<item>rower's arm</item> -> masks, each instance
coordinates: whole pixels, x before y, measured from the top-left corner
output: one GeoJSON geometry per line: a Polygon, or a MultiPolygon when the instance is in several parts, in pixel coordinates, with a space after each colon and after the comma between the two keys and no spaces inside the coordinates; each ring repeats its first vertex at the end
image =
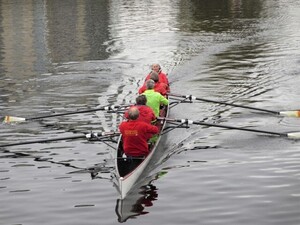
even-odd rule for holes
{"type": "Polygon", "coordinates": [[[161,95],[161,101],[160,99],[161,104],[166,105],[170,104],[169,103],[168,99],[164,97],[161,95]]]}

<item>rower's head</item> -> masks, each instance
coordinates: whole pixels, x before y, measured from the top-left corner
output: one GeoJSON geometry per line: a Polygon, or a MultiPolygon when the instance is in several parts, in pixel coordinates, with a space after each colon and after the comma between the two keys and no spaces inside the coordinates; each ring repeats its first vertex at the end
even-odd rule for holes
{"type": "Polygon", "coordinates": [[[128,118],[131,120],[136,120],[139,116],[139,111],[137,107],[131,107],[128,111],[128,118]]]}
{"type": "Polygon", "coordinates": [[[151,65],[151,70],[156,72],[159,73],[161,72],[161,68],[159,64],[155,63],[151,65]]]}
{"type": "Polygon", "coordinates": [[[146,86],[147,90],[154,89],[155,83],[152,79],[150,79],[146,81],[146,86]]]}
{"type": "Polygon", "coordinates": [[[147,101],[147,99],[145,95],[139,95],[136,99],[136,104],[139,105],[146,105],[147,101]]]}
{"type": "Polygon", "coordinates": [[[157,72],[153,71],[152,71],[150,75],[150,79],[152,79],[155,83],[159,81],[159,76],[157,72]]]}

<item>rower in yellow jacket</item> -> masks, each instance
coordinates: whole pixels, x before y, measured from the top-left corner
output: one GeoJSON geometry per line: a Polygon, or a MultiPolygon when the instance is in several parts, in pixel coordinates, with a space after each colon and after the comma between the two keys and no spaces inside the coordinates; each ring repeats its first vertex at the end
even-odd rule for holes
{"type": "Polygon", "coordinates": [[[168,105],[169,103],[168,99],[167,99],[159,93],[154,91],[155,82],[151,79],[146,81],[146,86],[147,90],[142,94],[145,95],[147,99],[147,105],[152,108],[156,117],[160,116],[159,115],[160,106],[163,105],[168,105]]]}

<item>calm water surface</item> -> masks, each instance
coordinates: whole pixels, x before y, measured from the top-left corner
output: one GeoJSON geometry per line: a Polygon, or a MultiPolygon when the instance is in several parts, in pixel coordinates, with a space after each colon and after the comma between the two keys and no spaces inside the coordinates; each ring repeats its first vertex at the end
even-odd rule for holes
{"type": "MultiPolygon", "coordinates": [[[[6,115],[28,117],[85,109],[99,105],[132,103],[151,63],[158,62],[169,75],[172,92],[278,111],[299,109],[300,61],[300,2],[296,0],[225,0],[203,1],[99,1],[89,0],[15,1],[0,0],[0,118],[6,115]]],[[[80,139],[42,144],[23,145],[0,148],[0,225],[20,224],[24,225],[109,224],[179,224],[300,224],[300,142],[280,137],[240,131],[191,125],[189,129],[176,129],[166,135],[162,144],[163,149],[156,155],[147,179],[152,185],[136,190],[124,201],[120,201],[112,176],[114,172],[113,157],[114,149],[104,143],[90,142],[80,139]]],[[[15,124],[0,124],[0,144],[20,142],[76,135],[83,132],[116,130],[123,117],[100,111],[96,113],[78,114],[15,124]]],[[[179,104],[172,109],[170,117],[183,118],[221,124],[278,132],[300,131],[300,119],[281,117],[228,106],[201,102],[179,104]]]]}

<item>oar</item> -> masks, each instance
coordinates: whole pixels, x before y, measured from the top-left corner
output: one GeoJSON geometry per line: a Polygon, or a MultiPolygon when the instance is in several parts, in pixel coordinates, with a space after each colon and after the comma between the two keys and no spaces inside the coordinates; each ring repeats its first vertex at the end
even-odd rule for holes
{"type": "Polygon", "coordinates": [[[158,119],[164,120],[172,122],[178,122],[184,124],[188,124],[186,125],[192,124],[205,126],[209,126],[223,128],[227,129],[240,130],[244,131],[261,133],[286,137],[290,139],[300,139],[300,132],[296,132],[284,133],[269,131],[259,130],[248,128],[237,127],[226,125],[225,125],[210,123],[195,121],[190,120],[186,119],[175,119],[159,117],[158,119]]]}
{"type": "Polygon", "coordinates": [[[22,122],[26,121],[37,120],[45,118],[55,117],[68,115],[84,113],[99,111],[105,111],[114,110],[127,106],[116,106],[113,105],[109,106],[105,106],[97,108],[82,110],[70,112],[60,113],[48,115],[25,118],[12,116],[5,116],[3,121],[4,123],[17,122],[22,122]]]}
{"type": "Polygon", "coordinates": [[[265,109],[253,107],[236,104],[213,100],[201,98],[190,95],[181,95],[170,93],[169,92],[169,96],[172,96],[187,99],[191,101],[193,100],[197,100],[201,101],[214,103],[226,105],[243,108],[259,111],[265,112],[277,115],[285,116],[290,117],[300,117],[300,110],[288,111],[282,111],[282,112],[265,109]]]}
{"type": "Polygon", "coordinates": [[[92,133],[77,135],[66,137],[57,138],[47,139],[36,140],[30,141],[20,142],[8,144],[0,145],[0,149],[2,147],[14,146],[21,145],[33,144],[38,143],[45,143],[57,141],[66,140],[78,139],[85,138],[89,140],[96,140],[100,141],[105,138],[108,137],[117,136],[121,134],[117,132],[104,132],[100,133],[92,132],[92,133]]]}

